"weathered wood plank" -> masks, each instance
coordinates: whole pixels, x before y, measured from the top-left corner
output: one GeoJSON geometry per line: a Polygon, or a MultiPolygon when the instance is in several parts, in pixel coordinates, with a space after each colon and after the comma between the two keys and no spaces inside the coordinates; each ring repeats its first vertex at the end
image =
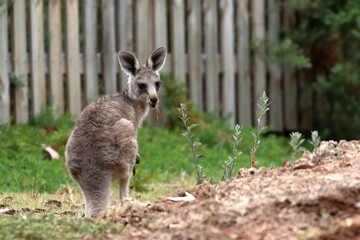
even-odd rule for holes
{"type": "MultiPolygon", "coordinates": [[[[254,97],[253,102],[254,104],[254,109],[257,109],[256,104],[259,100],[263,92],[267,90],[266,87],[266,66],[264,62],[260,56],[264,54],[264,47],[258,48],[253,60],[253,65],[254,97]]],[[[260,43],[264,39],[265,35],[265,0],[251,0],[252,18],[251,17],[252,24],[252,41],[256,44],[260,43]]],[[[266,115],[264,118],[264,123],[266,126],[268,120],[266,115]]]]}
{"type": "Polygon", "coordinates": [[[234,46],[234,25],[233,20],[234,8],[232,0],[221,0],[220,3],[220,9],[221,13],[220,16],[221,32],[220,36],[221,40],[222,68],[223,72],[222,89],[222,111],[223,116],[227,116],[231,114],[229,121],[232,126],[235,125],[236,114],[235,95],[235,79],[234,46]]]}
{"type": "Polygon", "coordinates": [[[202,101],[203,93],[202,88],[201,65],[201,17],[201,2],[197,0],[188,0],[187,5],[188,32],[188,66],[189,82],[190,98],[198,109],[203,109],[203,99],[202,101]]]}
{"type": "Polygon", "coordinates": [[[65,0],[66,8],[66,55],[67,77],[67,85],[68,105],[68,109],[70,113],[75,115],[80,113],[82,108],[81,97],[81,88],[79,69],[79,21],[78,0],[65,0]]]}
{"type": "Polygon", "coordinates": [[[219,74],[218,70],[219,64],[217,60],[218,58],[218,39],[217,6],[217,2],[212,0],[204,0],[203,4],[204,18],[204,31],[205,41],[204,39],[206,56],[205,67],[205,84],[206,90],[205,97],[206,101],[205,103],[207,111],[214,111],[219,108],[220,97],[219,94],[219,74]]]}
{"type": "MultiPolygon", "coordinates": [[[[117,32],[118,50],[125,50],[130,52],[134,52],[134,36],[133,21],[134,15],[133,17],[134,0],[117,0],[117,12],[119,15],[117,19],[117,25],[118,27],[117,32]]],[[[128,76],[120,70],[120,66],[118,63],[118,68],[121,73],[120,78],[121,85],[120,88],[122,90],[127,88],[127,84],[128,76]]]]}
{"type": "Polygon", "coordinates": [[[185,18],[184,20],[185,14],[185,7],[184,0],[171,0],[171,41],[171,50],[172,54],[171,59],[171,66],[173,75],[176,81],[182,82],[186,82],[186,76],[185,41],[185,18]]]}
{"type": "Polygon", "coordinates": [[[44,67],[44,45],[43,12],[43,0],[30,0],[30,17],[31,55],[31,77],[32,103],[31,107],[33,116],[39,116],[41,112],[45,111],[46,105],[46,99],[44,67]]]}
{"type": "Polygon", "coordinates": [[[8,75],[9,71],[8,45],[8,33],[7,4],[3,3],[0,7],[0,33],[1,31],[0,40],[0,113],[1,111],[0,118],[0,124],[9,124],[11,119],[10,116],[10,88],[9,79],[8,75]]]}
{"type": "Polygon", "coordinates": [[[98,73],[96,61],[97,55],[97,1],[91,0],[84,0],[84,14],[85,36],[85,67],[84,71],[85,73],[85,87],[86,99],[87,103],[93,102],[99,95],[98,76],[97,71],[98,73]]]}
{"type": "Polygon", "coordinates": [[[117,56],[115,48],[115,18],[114,14],[115,9],[114,0],[101,0],[102,18],[102,58],[103,76],[105,84],[105,93],[108,94],[116,92],[117,90],[116,66],[117,56]]]}
{"type": "MultiPolygon", "coordinates": [[[[156,48],[161,46],[165,46],[169,51],[168,44],[168,31],[167,10],[167,1],[165,0],[154,0],[154,47],[156,48]]],[[[170,71],[170,66],[169,62],[171,61],[166,61],[164,66],[162,70],[160,71],[163,73],[169,73],[170,71]]]]}
{"type": "Polygon", "coordinates": [[[62,66],[62,56],[61,33],[61,0],[50,0],[48,7],[48,22],[50,39],[49,40],[49,57],[48,55],[49,67],[50,82],[51,104],[54,117],[58,117],[62,115],[64,111],[64,90],[62,66]]]}
{"type": "MultiPolygon", "coordinates": [[[[314,121],[313,116],[313,100],[314,94],[312,86],[311,77],[311,71],[307,69],[302,69],[297,71],[299,71],[299,106],[299,128],[303,131],[307,131],[312,130],[313,125],[314,121]]],[[[321,107],[323,107],[325,102],[326,101],[322,101],[321,107]]]]}
{"type": "MultiPolygon", "coordinates": [[[[304,131],[304,129],[308,131],[312,129],[314,121],[313,114],[314,113],[313,109],[314,105],[313,103],[314,97],[314,93],[313,89],[312,84],[311,70],[307,69],[298,69],[299,77],[299,128],[304,131]]],[[[307,11],[308,9],[299,12],[300,16],[300,19],[305,18],[308,13],[307,11]]],[[[307,4],[311,4],[311,0],[303,0],[303,2],[307,4]]],[[[320,102],[323,103],[325,102],[320,102]]]]}
{"type": "MultiPolygon", "coordinates": [[[[297,84],[296,71],[294,67],[283,64],[284,80],[284,114],[285,130],[289,131],[293,131],[298,129],[298,115],[297,100],[298,96],[297,93],[298,89],[297,88],[297,84]]],[[[291,31],[295,24],[295,12],[292,10],[286,10],[285,8],[284,15],[284,26],[287,30],[291,31]]]]}
{"type": "MultiPolygon", "coordinates": [[[[269,124],[271,127],[271,131],[282,132],[284,128],[283,115],[283,108],[282,104],[283,102],[282,98],[283,94],[281,81],[282,73],[281,65],[278,63],[268,63],[269,79],[269,97],[271,102],[271,106],[269,114],[270,118],[269,124]]],[[[268,16],[269,30],[268,28],[269,36],[270,46],[275,46],[279,44],[280,38],[280,18],[281,14],[280,9],[280,2],[275,0],[268,0],[268,16]]]]}
{"type": "Polygon", "coordinates": [[[149,7],[150,9],[150,4],[149,0],[137,0],[136,9],[136,54],[139,60],[141,65],[145,64],[146,61],[149,54],[153,47],[153,39],[152,39],[150,24],[151,24],[149,7]]]}
{"type": "Polygon", "coordinates": [[[237,13],[238,35],[237,40],[238,52],[237,56],[238,76],[238,87],[237,91],[239,95],[238,100],[238,108],[237,110],[239,123],[243,126],[252,126],[252,116],[253,112],[252,103],[252,88],[251,84],[250,53],[250,25],[249,0],[237,0],[237,13]]]}
{"type": "Polygon", "coordinates": [[[28,76],[26,72],[25,58],[27,55],[26,40],[26,21],[25,0],[18,0],[13,2],[14,6],[13,11],[13,49],[14,77],[17,81],[15,88],[15,105],[16,123],[27,123],[29,118],[28,99],[28,76]]]}

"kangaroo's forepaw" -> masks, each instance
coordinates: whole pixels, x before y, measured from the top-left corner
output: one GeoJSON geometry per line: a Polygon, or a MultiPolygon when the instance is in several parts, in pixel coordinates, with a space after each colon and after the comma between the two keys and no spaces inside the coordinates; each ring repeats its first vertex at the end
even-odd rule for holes
{"type": "Polygon", "coordinates": [[[135,176],[136,172],[135,165],[133,168],[133,176],[135,176]]]}
{"type": "MultiPolygon", "coordinates": [[[[136,164],[139,164],[140,162],[140,156],[138,152],[136,155],[136,164]]],[[[135,175],[135,174],[134,173],[134,175],[135,175]]]]}

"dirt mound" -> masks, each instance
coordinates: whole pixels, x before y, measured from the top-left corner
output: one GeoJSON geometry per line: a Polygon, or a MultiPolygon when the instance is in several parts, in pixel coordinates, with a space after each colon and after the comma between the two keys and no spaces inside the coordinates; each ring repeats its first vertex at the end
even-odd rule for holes
{"type": "Polygon", "coordinates": [[[250,169],[240,169],[236,179],[219,183],[218,185],[203,184],[190,191],[196,197],[196,201],[186,202],[169,202],[164,199],[153,202],[145,203],[134,201],[125,204],[117,210],[117,215],[108,220],[118,222],[126,226],[125,231],[121,234],[104,237],[102,239],[210,239],[326,239],[359,239],[360,229],[360,141],[340,142],[322,142],[316,153],[305,152],[293,169],[288,167],[250,169]]]}

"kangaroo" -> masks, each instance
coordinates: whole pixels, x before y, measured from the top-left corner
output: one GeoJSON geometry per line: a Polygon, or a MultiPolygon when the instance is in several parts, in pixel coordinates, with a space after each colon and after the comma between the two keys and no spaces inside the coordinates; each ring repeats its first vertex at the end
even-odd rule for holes
{"type": "Polygon", "coordinates": [[[165,47],[160,47],[151,52],[145,64],[141,67],[137,58],[132,54],[126,51],[119,51],[118,58],[121,68],[128,76],[128,89],[121,92],[103,96],[83,109],[77,120],[66,146],[66,164],[70,174],[74,180],[82,189],[85,205],[85,217],[96,217],[103,210],[109,207],[110,189],[112,181],[119,180],[120,190],[120,198],[122,202],[128,198],[130,177],[134,169],[135,163],[139,163],[141,157],[138,153],[137,132],[148,112],[150,106],[155,109],[159,101],[158,96],[161,83],[159,72],[165,61],[167,52],[165,47]]]}

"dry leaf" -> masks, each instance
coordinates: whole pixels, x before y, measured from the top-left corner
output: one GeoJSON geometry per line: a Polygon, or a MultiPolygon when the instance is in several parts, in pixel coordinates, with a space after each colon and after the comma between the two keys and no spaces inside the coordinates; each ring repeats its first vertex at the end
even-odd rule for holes
{"type": "Polygon", "coordinates": [[[51,159],[59,159],[60,157],[59,153],[53,149],[53,148],[49,146],[45,146],[44,144],[41,144],[42,148],[50,155],[51,159]]]}
{"type": "Polygon", "coordinates": [[[13,209],[0,209],[0,214],[4,214],[13,215],[17,213],[17,211],[13,209]]]}
{"type": "Polygon", "coordinates": [[[195,197],[189,193],[187,192],[185,192],[185,196],[183,197],[168,197],[167,200],[176,202],[181,201],[191,201],[195,200],[195,197]]]}
{"type": "Polygon", "coordinates": [[[56,200],[48,200],[45,204],[45,206],[52,206],[53,205],[60,208],[62,204],[60,201],[56,200]]]}

